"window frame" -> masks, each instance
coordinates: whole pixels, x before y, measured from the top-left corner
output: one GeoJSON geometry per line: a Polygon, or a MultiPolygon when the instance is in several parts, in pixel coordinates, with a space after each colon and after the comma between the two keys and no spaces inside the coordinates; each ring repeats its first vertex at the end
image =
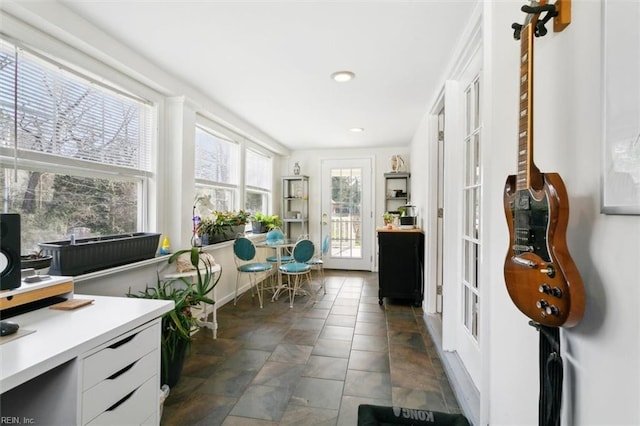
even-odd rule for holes
{"type": "MultiPolygon", "coordinates": [[[[116,72],[102,64],[98,67],[107,77],[99,77],[96,72],[95,61],[83,53],[63,44],[57,39],[48,39],[39,49],[6,34],[1,34],[0,41],[5,47],[16,52],[17,60],[26,60],[60,75],[63,80],[75,80],[78,84],[93,87],[100,92],[106,92],[105,96],[114,98],[123,97],[133,101],[146,110],[138,117],[142,119],[138,125],[143,137],[141,147],[146,150],[145,160],[133,167],[104,163],[99,160],[89,160],[60,155],[17,147],[17,137],[15,124],[7,137],[8,145],[0,147],[0,166],[13,173],[20,171],[70,175],[74,177],[100,179],[118,182],[133,182],[137,188],[136,193],[135,232],[149,231],[157,221],[155,215],[151,218],[151,213],[156,213],[148,206],[153,197],[151,192],[155,185],[157,162],[159,133],[157,124],[159,112],[162,108],[161,96],[124,74],[116,72]],[[65,57],[72,57],[75,63],[70,63],[65,57]],[[41,53],[50,51],[56,53],[41,53]]],[[[12,124],[17,109],[11,117],[12,124]]],[[[3,211],[8,209],[3,205],[3,211]]]]}

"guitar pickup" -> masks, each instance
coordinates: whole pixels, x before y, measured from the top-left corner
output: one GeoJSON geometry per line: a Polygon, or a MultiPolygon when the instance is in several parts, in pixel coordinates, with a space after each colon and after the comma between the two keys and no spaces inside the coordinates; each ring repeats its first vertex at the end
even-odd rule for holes
{"type": "Polygon", "coordinates": [[[534,246],[520,245],[517,244],[513,246],[513,250],[517,252],[533,252],[534,250],[534,246]]]}

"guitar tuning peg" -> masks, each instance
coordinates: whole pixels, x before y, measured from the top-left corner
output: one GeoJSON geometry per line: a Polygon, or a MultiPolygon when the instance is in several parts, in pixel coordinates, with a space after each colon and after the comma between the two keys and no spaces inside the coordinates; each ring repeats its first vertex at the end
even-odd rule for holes
{"type": "Polygon", "coordinates": [[[520,40],[521,36],[522,25],[517,23],[514,23],[513,22],[512,27],[514,30],[514,36],[513,34],[514,39],[519,40],[520,40]]]}
{"type": "Polygon", "coordinates": [[[546,35],[548,31],[545,26],[543,21],[538,21],[536,25],[536,29],[535,34],[536,37],[541,37],[546,35]]]}

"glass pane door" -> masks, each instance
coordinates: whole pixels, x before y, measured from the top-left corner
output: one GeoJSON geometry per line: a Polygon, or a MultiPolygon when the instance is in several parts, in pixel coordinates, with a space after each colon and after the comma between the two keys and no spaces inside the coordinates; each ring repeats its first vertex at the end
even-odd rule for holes
{"type": "Polygon", "coordinates": [[[332,168],[331,173],[331,208],[330,212],[331,238],[330,256],[338,258],[362,258],[362,210],[361,206],[362,196],[362,168],[332,168]]]}
{"type": "Polygon", "coordinates": [[[346,159],[342,160],[322,160],[322,235],[330,235],[330,248],[324,265],[329,268],[340,269],[371,270],[373,265],[372,253],[373,238],[371,198],[371,159],[346,159]]]}

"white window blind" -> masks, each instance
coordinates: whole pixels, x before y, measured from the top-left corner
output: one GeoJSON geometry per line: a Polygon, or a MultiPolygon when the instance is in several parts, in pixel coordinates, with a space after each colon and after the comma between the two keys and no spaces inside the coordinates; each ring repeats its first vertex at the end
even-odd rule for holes
{"type": "Polygon", "coordinates": [[[238,185],[239,148],[239,144],[224,139],[198,127],[196,131],[195,156],[195,178],[214,183],[232,185],[238,185]]]}
{"type": "Polygon", "coordinates": [[[265,155],[251,149],[247,149],[246,154],[246,169],[245,180],[246,186],[257,189],[268,191],[272,190],[272,159],[265,155]]]}
{"type": "Polygon", "coordinates": [[[132,175],[139,175],[151,171],[151,126],[153,110],[150,104],[96,81],[83,77],[60,65],[0,40],[0,82],[1,146],[14,148],[18,159],[22,153],[33,152],[69,158],[80,163],[89,162],[132,169],[132,175]]]}

